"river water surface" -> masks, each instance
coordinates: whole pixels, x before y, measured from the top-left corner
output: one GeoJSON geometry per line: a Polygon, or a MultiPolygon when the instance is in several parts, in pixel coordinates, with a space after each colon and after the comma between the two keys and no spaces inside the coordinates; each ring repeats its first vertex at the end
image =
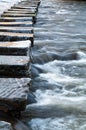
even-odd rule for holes
{"type": "Polygon", "coordinates": [[[30,112],[32,119],[27,123],[31,126],[32,130],[86,130],[86,3],[85,1],[63,0],[42,0],[39,10],[36,26],[35,24],[35,45],[33,49],[33,53],[32,76],[32,87],[31,89],[34,93],[36,97],[37,103],[36,103],[32,105],[28,105],[27,108],[30,112]]]}
{"type": "Polygon", "coordinates": [[[27,121],[27,126],[31,126],[31,130],[86,130],[86,3],[85,1],[75,0],[77,1],[71,0],[42,0],[39,8],[39,12],[37,18],[37,22],[34,27],[35,37],[35,45],[32,50],[32,85],[30,89],[30,91],[32,91],[35,96],[37,103],[33,103],[32,105],[27,105],[26,111],[29,111],[29,115],[30,120],[27,121]]]}

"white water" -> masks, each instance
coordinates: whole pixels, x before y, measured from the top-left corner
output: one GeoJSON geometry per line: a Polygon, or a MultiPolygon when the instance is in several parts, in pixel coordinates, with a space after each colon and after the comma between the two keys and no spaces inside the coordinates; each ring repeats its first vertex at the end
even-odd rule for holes
{"type": "Polygon", "coordinates": [[[78,1],[74,1],[52,0],[46,0],[48,1],[43,0],[40,7],[39,12],[37,24],[35,26],[35,47],[33,50],[33,54],[35,57],[34,59],[38,58],[37,59],[36,64],[35,61],[33,67],[34,67],[37,74],[32,81],[33,85],[34,88],[35,85],[37,89],[34,93],[36,97],[37,103],[30,105],[27,106],[27,108],[30,112],[32,119],[28,124],[31,126],[32,130],[86,130],[86,72],[86,38],[85,40],[86,34],[86,19],[85,15],[86,11],[86,3],[84,2],[78,1]],[[68,56],[70,52],[78,54],[76,59],[69,58],[68,60],[67,60],[63,58],[64,55],[68,56]],[[58,60],[56,56],[60,55],[62,57],[58,60]],[[54,57],[51,56],[53,55],[54,57]]]}

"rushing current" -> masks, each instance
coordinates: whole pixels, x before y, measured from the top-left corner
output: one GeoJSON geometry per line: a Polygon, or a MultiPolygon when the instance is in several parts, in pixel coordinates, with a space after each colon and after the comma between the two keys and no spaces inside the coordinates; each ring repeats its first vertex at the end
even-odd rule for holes
{"type": "Polygon", "coordinates": [[[86,130],[86,1],[62,0],[42,0],[40,6],[36,25],[34,26],[35,30],[35,45],[33,49],[32,56],[33,54],[32,73],[32,87],[31,89],[34,93],[36,97],[37,103],[31,104],[33,105],[28,105],[27,108],[30,112],[32,119],[27,123],[31,126],[32,130],[86,130]]]}
{"type": "MultiPolygon", "coordinates": [[[[41,2],[37,18],[37,22],[34,26],[35,40],[35,44],[32,50],[32,85],[30,89],[30,90],[35,96],[35,98],[37,102],[30,105],[27,105],[26,111],[30,111],[29,112],[28,116],[31,118],[25,123],[32,129],[30,130],[86,130],[86,1],[74,0],[41,0],[41,2]]],[[[5,3],[4,0],[1,1],[5,3]]]]}

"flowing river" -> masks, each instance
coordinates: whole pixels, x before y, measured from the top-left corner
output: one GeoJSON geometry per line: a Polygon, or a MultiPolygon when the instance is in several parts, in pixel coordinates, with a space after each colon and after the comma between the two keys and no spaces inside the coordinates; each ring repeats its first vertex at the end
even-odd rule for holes
{"type": "MultiPolygon", "coordinates": [[[[86,1],[71,0],[42,0],[40,5],[38,14],[37,18],[37,22],[34,26],[35,40],[35,45],[32,50],[32,85],[30,89],[30,90],[35,96],[35,98],[37,102],[30,105],[27,105],[26,111],[29,111],[29,115],[28,113],[29,119],[25,123],[27,127],[29,126],[31,130],[86,130],[86,44],[86,1]]],[[[27,130],[27,128],[24,129],[27,130]]]]}
{"type": "Polygon", "coordinates": [[[86,1],[62,0],[42,0],[39,10],[37,21],[37,22],[34,28],[35,28],[35,45],[33,49],[32,56],[33,54],[32,75],[32,86],[31,91],[33,91],[36,97],[37,103],[30,105],[27,106],[27,108],[30,112],[32,119],[27,123],[31,126],[32,130],[86,130],[86,15],[86,1]]]}

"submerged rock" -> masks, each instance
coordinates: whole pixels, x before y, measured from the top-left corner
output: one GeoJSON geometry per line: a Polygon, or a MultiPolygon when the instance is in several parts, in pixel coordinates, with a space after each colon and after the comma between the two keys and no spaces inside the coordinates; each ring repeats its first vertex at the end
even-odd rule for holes
{"type": "Polygon", "coordinates": [[[78,54],[77,52],[70,52],[72,53],[67,53],[63,54],[57,53],[58,54],[54,53],[43,53],[36,55],[34,55],[33,62],[35,65],[37,63],[42,64],[55,60],[67,61],[70,60],[78,60],[79,59],[78,54]]]}
{"type": "Polygon", "coordinates": [[[13,130],[11,124],[7,122],[1,121],[0,122],[0,130],[13,130]]]}
{"type": "Polygon", "coordinates": [[[34,96],[33,93],[29,92],[28,95],[27,100],[27,104],[37,103],[35,102],[37,102],[35,98],[35,94],[34,96]]]}

